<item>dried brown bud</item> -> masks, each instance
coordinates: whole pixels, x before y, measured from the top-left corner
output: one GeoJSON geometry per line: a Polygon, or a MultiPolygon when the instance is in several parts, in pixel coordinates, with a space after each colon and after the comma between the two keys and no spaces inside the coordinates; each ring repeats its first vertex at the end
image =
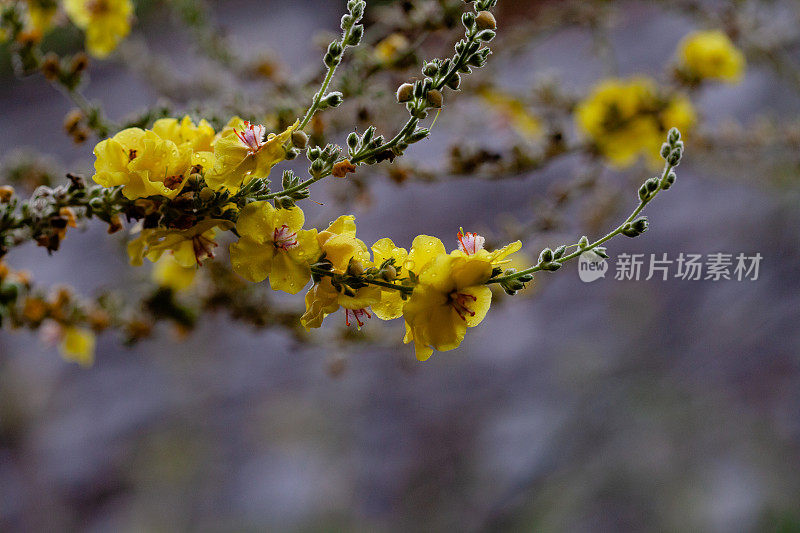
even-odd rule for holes
{"type": "Polygon", "coordinates": [[[431,89],[433,90],[428,91],[426,97],[427,101],[432,107],[437,108],[441,108],[443,103],[443,97],[442,92],[436,89],[431,89]]]}
{"type": "Polygon", "coordinates": [[[73,75],[81,73],[87,69],[89,64],[89,59],[87,55],[82,52],[78,52],[73,58],[70,64],[70,71],[73,75]]]}
{"type": "Polygon", "coordinates": [[[27,31],[22,31],[18,33],[16,39],[18,43],[24,47],[31,47],[38,43],[42,40],[42,32],[35,29],[27,31]]]}
{"type": "Polygon", "coordinates": [[[123,226],[119,215],[113,215],[110,219],[109,226],[107,230],[108,234],[113,234],[123,229],[123,226]]]}
{"type": "Polygon", "coordinates": [[[0,186],[0,203],[9,203],[12,198],[15,192],[14,188],[8,185],[0,186]]]}
{"type": "Polygon", "coordinates": [[[66,207],[62,207],[59,211],[59,216],[65,219],[69,227],[77,227],[77,221],[75,213],[72,208],[66,207]]]}
{"type": "Polygon", "coordinates": [[[153,214],[157,209],[157,204],[152,200],[145,198],[139,198],[134,201],[134,205],[140,212],[143,216],[147,216],[153,214]]]}
{"type": "Polygon", "coordinates": [[[44,301],[41,298],[29,297],[25,299],[23,306],[22,315],[26,320],[35,324],[41,322],[47,316],[48,307],[44,301]]]}
{"type": "Polygon", "coordinates": [[[45,78],[49,81],[54,81],[59,77],[61,70],[60,59],[58,55],[52,52],[48,52],[42,60],[40,69],[45,78]]]}
{"type": "Polygon", "coordinates": [[[308,141],[308,136],[304,132],[299,130],[293,131],[291,136],[292,144],[296,147],[303,150],[306,146],[308,141]]]}
{"type": "Polygon", "coordinates": [[[66,131],[71,134],[77,129],[84,118],[84,114],[81,110],[76,108],[72,110],[65,116],[64,120],[63,125],[66,131]]]}
{"type": "Polygon", "coordinates": [[[89,311],[87,318],[89,325],[95,332],[99,333],[108,328],[111,324],[111,318],[108,312],[102,309],[94,308],[89,311]]]}
{"type": "Polygon", "coordinates": [[[89,136],[89,131],[85,128],[79,127],[72,133],[72,137],[73,141],[77,144],[81,144],[87,140],[89,136]]]}
{"type": "Polygon", "coordinates": [[[413,95],[413,85],[409,83],[402,83],[397,90],[396,96],[399,103],[402,103],[410,101],[413,95]]]}
{"type": "Polygon", "coordinates": [[[475,19],[476,24],[479,30],[487,30],[485,29],[495,30],[497,27],[496,19],[492,13],[488,11],[480,11],[477,15],[475,19]]]}
{"type": "Polygon", "coordinates": [[[345,159],[334,164],[332,171],[332,176],[339,178],[344,178],[347,173],[351,173],[355,172],[356,168],[349,160],[345,159]]]}

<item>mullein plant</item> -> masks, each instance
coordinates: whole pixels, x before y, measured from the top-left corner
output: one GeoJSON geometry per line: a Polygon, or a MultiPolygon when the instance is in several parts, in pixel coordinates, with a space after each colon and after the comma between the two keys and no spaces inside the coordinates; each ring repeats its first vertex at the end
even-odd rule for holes
{"type": "MultiPolygon", "coordinates": [[[[329,44],[324,56],[325,76],[307,111],[282,131],[269,132],[265,126],[235,117],[216,131],[209,122],[188,117],[156,120],[150,128],[127,128],[95,145],[95,186],[72,174],[69,183],[54,188],[40,187],[29,200],[22,201],[9,186],[0,191],[0,258],[14,247],[31,239],[50,252],[57,251],[68,230],[81,220],[95,218],[105,221],[111,234],[121,229],[124,221],[133,225],[128,251],[132,265],[156,262],[155,280],[171,293],[191,286],[196,268],[214,263],[215,252],[230,234],[235,238],[229,246],[230,268],[248,283],[268,283],[271,289],[295,295],[305,290],[305,311],[297,320],[307,330],[319,327],[330,315],[339,314],[347,325],[361,329],[373,316],[381,320],[404,319],[406,343],[412,343],[418,360],[426,360],[435,352],[458,348],[468,328],[478,326],[490,308],[493,284],[512,295],[525,288],[539,271],[555,271],[568,261],[590,252],[606,257],[605,242],[618,235],[634,237],[646,231],[649,223],[639,214],[657,194],[673,185],[684,148],[679,131],[671,128],[659,154],[665,163],[662,173],[641,185],[638,206],[619,227],[594,242],[583,236],[577,243],[541,250],[537,263],[527,268],[510,268],[510,263],[523,246],[519,240],[490,251],[483,236],[461,229],[448,244],[433,236],[419,235],[405,248],[384,237],[370,246],[358,238],[355,217],[344,214],[324,228],[307,228],[301,206],[315,183],[332,176],[341,180],[367,166],[401,157],[409,146],[430,137],[429,121],[443,108],[448,91],[458,91],[465,76],[486,63],[498,24],[491,12],[498,0],[474,0],[462,17],[464,37],[455,44],[453,57],[425,61],[421,78],[399,85],[395,99],[406,107],[408,119],[395,135],[387,139],[373,127],[348,135],[346,145],[312,146],[305,131],[319,111],[340,106],[344,96],[329,88],[346,49],[361,43],[365,0],[350,0],[341,22],[341,35],[329,44]],[[284,169],[280,180],[272,180],[280,164],[304,154],[309,163],[307,178],[284,169]]],[[[48,327],[67,358],[90,365],[95,344],[92,332],[106,328],[111,320],[106,310],[79,305],[67,290],[56,296],[35,295],[22,273],[0,269],[0,317],[4,324],[48,327]]],[[[630,139],[616,136],[601,140],[611,153],[624,154],[630,139]]],[[[641,83],[628,90],[647,96],[653,88],[641,83]]],[[[142,326],[134,320],[114,323],[129,330],[142,326]]],[[[583,112],[591,124],[592,109],[583,112]]]]}

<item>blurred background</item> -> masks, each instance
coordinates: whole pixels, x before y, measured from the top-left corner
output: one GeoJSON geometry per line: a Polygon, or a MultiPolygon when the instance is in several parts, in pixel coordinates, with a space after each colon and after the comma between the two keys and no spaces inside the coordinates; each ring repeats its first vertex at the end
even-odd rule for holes
{"type": "MultiPolygon", "coordinates": [[[[581,283],[577,263],[537,277],[529,288],[513,298],[500,294],[484,323],[469,331],[462,347],[419,364],[402,342],[402,322],[371,323],[361,332],[343,332],[343,317],[334,314],[320,331],[305,336],[283,327],[256,328],[223,312],[204,314],[188,336],[164,322],[149,339],[125,348],[114,333],[100,335],[95,365],[87,370],[64,361],[33,332],[0,331],[0,531],[800,531],[800,247],[798,115],[800,102],[800,9],[795,1],[499,1],[499,36],[487,70],[464,79],[464,94],[447,101],[430,139],[412,147],[402,161],[360,170],[356,178],[316,184],[312,202],[303,203],[308,226],[321,227],[344,211],[357,215],[359,237],[370,243],[386,235],[405,248],[420,233],[437,235],[451,248],[460,225],[498,242],[520,237],[532,260],[541,248],[604,234],[635,208],[637,186],[654,172],[644,162],[619,170],[578,152],[513,170],[478,165],[466,173],[453,146],[502,154],[521,141],[477,94],[485,84],[532,98],[542,110],[544,93],[578,99],[602,78],[643,74],[664,81],[682,37],[704,27],[748,33],[738,43],[749,60],[742,82],[691,89],[699,119],[674,185],[646,209],[652,228],[641,238],[610,241],[611,269],[605,279],[581,283]],[[613,280],[614,257],[628,252],[677,258],[679,253],[763,255],[757,280],[613,280]]],[[[92,62],[84,93],[116,118],[164,101],[176,112],[270,106],[280,80],[315,78],[327,32],[336,32],[344,2],[227,0],[207,3],[209,17],[235,55],[271,69],[266,83],[225,71],[167,2],[140,2],[133,32],[111,60],[92,62]]],[[[38,76],[16,78],[5,52],[0,88],[0,153],[6,166],[32,153],[57,176],[69,171],[92,175],[92,141],[76,146],[60,127],[72,104],[38,76]]],[[[6,261],[46,285],[68,284],[84,295],[146,283],[150,267],[129,267],[121,236],[107,237],[102,225],[88,224],[84,232],[72,231],[58,254],[30,245],[13,250],[6,261]]],[[[460,1],[369,2],[366,33],[374,42],[404,31],[412,44],[418,34],[394,26],[394,12],[412,13],[417,24],[440,20],[420,42],[419,59],[445,55],[459,35],[460,1]]],[[[403,122],[403,110],[393,102],[394,88],[420,66],[413,61],[370,81],[367,101],[324,114],[331,132],[346,132],[358,115],[388,134],[403,122]]],[[[534,153],[558,134],[578,139],[574,128],[542,117],[547,138],[528,141],[534,153]]],[[[290,310],[302,312],[301,298],[275,298],[290,310]]]]}

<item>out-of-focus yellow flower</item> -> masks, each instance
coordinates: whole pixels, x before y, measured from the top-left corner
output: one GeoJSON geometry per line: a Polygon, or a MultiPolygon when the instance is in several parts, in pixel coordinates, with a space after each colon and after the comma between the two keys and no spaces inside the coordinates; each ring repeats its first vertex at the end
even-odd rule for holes
{"type": "Polygon", "coordinates": [[[660,147],[669,128],[675,127],[687,134],[696,121],[694,110],[689,100],[681,95],[660,95],[652,79],[641,77],[628,79],[607,79],[595,86],[587,98],[578,105],[575,116],[578,126],[591,137],[597,148],[614,166],[623,167],[632,164],[639,155],[644,155],[653,166],[660,164],[660,147]]]}
{"type": "MultiPolygon", "coordinates": [[[[357,289],[351,294],[338,291],[333,285],[330,277],[326,276],[309,290],[305,297],[306,311],[301,318],[301,323],[308,331],[312,328],[320,327],[325,316],[334,312],[341,307],[345,308],[346,324],[353,318],[360,327],[362,318],[370,318],[367,308],[379,303],[381,299],[381,291],[377,286],[371,285],[357,289]]],[[[356,238],[356,227],[353,215],[342,215],[327,228],[318,234],[318,242],[327,259],[331,262],[334,271],[343,275],[354,261],[366,266],[370,264],[369,250],[362,240],[356,238]]]]}
{"type": "Polygon", "coordinates": [[[427,360],[435,350],[446,351],[457,348],[463,340],[467,327],[474,327],[480,323],[488,311],[491,301],[491,290],[484,283],[490,278],[493,266],[486,256],[455,254],[436,256],[424,269],[420,275],[418,283],[403,309],[406,325],[405,344],[414,341],[416,356],[420,361],[427,360]]]}
{"type": "Polygon", "coordinates": [[[260,282],[269,277],[271,289],[297,294],[308,282],[311,277],[310,264],[319,259],[321,252],[316,229],[303,230],[304,214],[300,208],[276,209],[267,201],[250,203],[240,212],[236,227],[241,238],[230,246],[231,263],[235,272],[252,282],[260,282]]]}
{"type": "Polygon", "coordinates": [[[128,252],[132,265],[141,266],[144,256],[152,262],[157,262],[165,252],[170,251],[178,265],[188,268],[201,264],[206,259],[214,257],[213,251],[217,244],[214,240],[218,229],[227,230],[234,225],[229,221],[208,219],[200,222],[193,227],[185,230],[169,229],[148,229],[142,230],[141,235],[128,244],[128,252]]]}
{"type": "Polygon", "coordinates": [[[402,54],[408,50],[410,43],[404,35],[399,33],[393,33],[388,36],[376,44],[374,50],[374,57],[380,62],[386,64],[390,64],[399,60],[402,54]]]}
{"type": "Polygon", "coordinates": [[[153,279],[159,286],[170,289],[174,291],[182,291],[187,289],[193,284],[196,274],[197,269],[195,264],[189,267],[181,265],[175,258],[170,255],[163,255],[155,265],[152,274],[153,279]]]}
{"type": "Polygon", "coordinates": [[[130,32],[133,8],[131,0],[64,0],[64,7],[68,15],[74,24],[86,32],[86,49],[92,55],[99,58],[107,57],[130,32]]]}
{"type": "Polygon", "coordinates": [[[234,122],[230,128],[225,128],[214,144],[214,169],[205,175],[206,183],[212,188],[217,190],[224,188],[234,192],[254,178],[263,178],[268,176],[273,166],[285,159],[286,153],[284,146],[289,140],[293,131],[298,127],[299,120],[280,134],[270,133],[267,137],[265,126],[242,121],[241,123],[234,122]]]}
{"type": "MultiPolygon", "coordinates": [[[[394,266],[401,267],[406,262],[408,255],[407,249],[396,247],[392,240],[388,238],[383,238],[378,241],[371,247],[373,254],[373,261],[376,267],[380,267],[387,260],[394,259],[394,266]]],[[[400,291],[388,289],[381,291],[381,301],[372,305],[372,308],[378,318],[385,320],[389,320],[397,318],[401,316],[404,303],[400,291]]]]}
{"type": "Polygon", "coordinates": [[[72,326],[63,327],[61,344],[59,346],[59,350],[63,358],[68,361],[75,362],[85,367],[92,366],[95,357],[96,339],[95,335],[90,329],[72,326]]]}
{"type": "Polygon", "coordinates": [[[683,38],[678,47],[678,54],[681,68],[690,76],[694,78],[719,80],[731,83],[735,83],[741,80],[744,72],[746,62],[743,54],[731,41],[727,35],[720,31],[715,30],[711,31],[696,31],[683,38]]]}
{"type": "Polygon", "coordinates": [[[27,5],[27,23],[29,27],[43,34],[47,32],[52,26],[52,22],[57,10],[57,2],[42,2],[35,0],[28,0],[27,5]]]}
{"type": "Polygon", "coordinates": [[[180,148],[172,141],[163,139],[153,131],[148,131],[137,128],[129,128],[118,133],[113,138],[104,140],[97,144],[94,151],[96,157],[94,181],[106,187],[123,185],[122,193],[130,200],[159,194],[172,199],[179,194],[190,174],[192,166],[192,150],[188,143],[184,143],[180,148]]]}
{"type": "Polygon", "coordinates": [[[479,94],[492,110],[497,113],[501,120],[505,123],[509,124],[516,132],[522,136],[532,140],[539,138],[542,132],[542,126],[539,118],[528,109],[522,101],[510,95],[499,90],[486,88],[481,90],[479,94]]]}

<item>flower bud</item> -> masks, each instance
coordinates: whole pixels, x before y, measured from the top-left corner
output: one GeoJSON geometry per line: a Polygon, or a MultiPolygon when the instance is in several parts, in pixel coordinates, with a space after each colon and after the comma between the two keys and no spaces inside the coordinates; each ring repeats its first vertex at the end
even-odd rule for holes
{"type": "Polygon", "coordinates": [[[411,100],[413,95],[413,85],[409,83],[403,83],[398,89],[396,95],[398,103],[403,103],[411,100]]]}
{"type": "Polygon", "coordinates": [[[422,71],[425,76],[431,76],[435,75],[438,71],[438,67],[435,63],[431,62],[425,64],[422,71]]]}
{"type": "Polygon", "coordinates": [[[66,131],[71,134],[77,129],[84,117],[83,112],[78,108],[72,110],[65,116],[63,126],[66,131]]]}
{"type": "Polygon", "coordinates": [[[443,103],[443,96],[441,92],[437,89],[433,89],[428,91],[426,97],[427,101],[432,107],[437,108],[441,108],[443,103]]]}
{"type": "Polygon", "coordinates": [[[397,272],[396,268],[392,265],[388,263],[381,271],[381,275],[385,281],[391,282],[395,280],[397,276],[397,272]]]}
{"type": "Polygon", "coordinates": [[[488,11],[480,11],[475,18],[475,22],[479,30],[495,30],[497,27],[496,19],[492,13],[488,11]]]}
{"type": "Polygon", "coordinates": [[[60,58],[54,52],[48,52],[44,57],[41,64],[41,72],[48,81],[53,81],[58,78],[61,72],[60,58]]]}
{"type": "Polygon", "coordinates": [[[296,147],[303,150],[306,146],[308,141],[308,136],[303,131],[299,130],[293,131],[291,136],[292,144],[296,147]]]}
{"type": "Polygon", "coordinates": [[[86,70],[89,64],[89,59],[87,55],[82,52],[78,52],[73,58],[70,64],[70,73],[74,75],[79,74],[86,70]]]}
{"type": "Polygon", "coordinates": [[[13,196],[15,192],[14,188],[11,186],[5,185],[0,187],[0,203],[6,203],[10,202],[10,201],[13,196]]]}
{"type": "Polygon", "coordinates": [[[362,276],[364,273],[364,266],[360,261],[351,259],[347,271],[350,275],[358,277],[362,276]]]}
{"type": "Polygon", "coordinates": [[[341,92],[335,91],[330,93],[323,98],[322,102],[325,107],[332,107],[334,108],[339,106],[343,101],[343,96],[341,92]]]}

